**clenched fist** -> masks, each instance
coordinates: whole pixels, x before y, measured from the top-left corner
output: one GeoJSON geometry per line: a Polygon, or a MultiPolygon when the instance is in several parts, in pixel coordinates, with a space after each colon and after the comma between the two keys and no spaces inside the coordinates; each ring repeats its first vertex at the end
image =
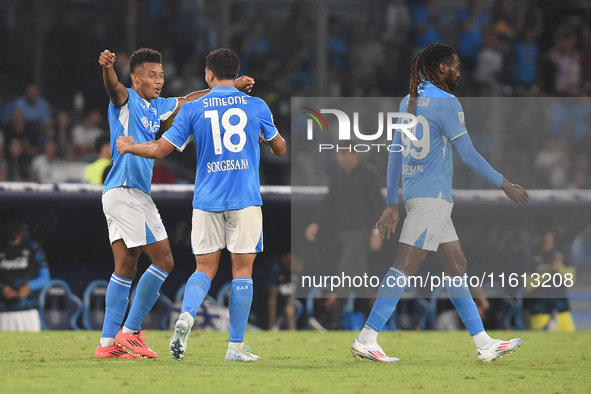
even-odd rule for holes
{"type": "Polygon", "coordinates": [[[101,54],[98,61],[101,66],[101,67],[106,68],[112,67],[115,61],[116,57],[116,55],[108,50],[104,50],[101,54]]]}
{"type": "Polygon", "coordinates": [[[129,152],[129,147],[133,145],[134,143],[133,136],[120,136],[116,142],[117,149],[119,153],[124,154],[129,152]]]}

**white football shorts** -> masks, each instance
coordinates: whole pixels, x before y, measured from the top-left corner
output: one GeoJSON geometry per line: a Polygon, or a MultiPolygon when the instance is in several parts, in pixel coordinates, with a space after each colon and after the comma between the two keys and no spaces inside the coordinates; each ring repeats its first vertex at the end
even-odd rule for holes
{"type": "Polygon", "coordinates": [[[111,244],[117,240],[122,239],[127,247],[130,248],[147,245],[162,240],[167,239],[167,234],[158,211],[151,197],[138,189],[126,187],[118,187],[109,190],[102,195],[103,211],[106,217],[109,233],[109,237],[111,244]]]}
{"type": "Polygon", "coordinates": [[[407,244],[424,250],[433,251],[437,251],[439,244],[450,242],[459,240],[451,219],[451,215],[453,203],[440,198],[413,198],[406,201],[405,204],[407,215],[404,221],[399,242],[407,244]]]}
{"type": "Polygon", "coordinates": [[[262,217],[262,211],[260,206],[252,206],[237,210],[231,210],[219,212],[210,212],[197,209],[193,209],[191,239],[193,253],[197,255],[212,253],[227,247],[230,252],[240,254],[261,252],[263,248],[262,217]]]}

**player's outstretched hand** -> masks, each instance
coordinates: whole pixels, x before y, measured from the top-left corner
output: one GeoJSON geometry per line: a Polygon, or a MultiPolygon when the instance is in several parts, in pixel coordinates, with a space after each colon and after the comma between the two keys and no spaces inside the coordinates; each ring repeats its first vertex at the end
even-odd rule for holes
{"type": "Polygon", "coordinates": [[[375,227],[379,232],[381,238],[384,239],[385,238],[390,239],[391,234],[395,232],[399,219],[399,215],[398,208],[397,204],[388,204],[382,215],[376,224],[375,227]]]}
{"type": "Polygon", "coordinates": [[[254,79],[252,77],[246,76],[241,76],[241,77],[235,80],[234,86],[239,90],[247,92],[250,92],[255,83],[254,79]]]}
{"type": "Polygon", "coordinates": [[[104,68],[112,67],[115,61],[116,55],[108,50],[104,50],[101,54],[99,58],[99,64],[104,68]]]}
{"type": "Polygon", "coordinates": [[[134,144],[133,136],[120,136],[116,142],[117,149],[119,153],[124,154],[129,152],[129,148],[134,144]]]}
{"type": "Polygon", "coordinates": [[[528,195],[527,191],[520,186],[515,184],[510,183],[508,180],[504,179],[501,188],[504,192],[511,200],[515,202],[517,206],[521,206],[528,202],[528,195]]]}

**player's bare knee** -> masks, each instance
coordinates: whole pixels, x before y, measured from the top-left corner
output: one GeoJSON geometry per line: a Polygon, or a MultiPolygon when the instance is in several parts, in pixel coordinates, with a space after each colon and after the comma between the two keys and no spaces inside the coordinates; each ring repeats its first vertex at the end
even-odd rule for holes
{"type": "Polygon", "coordinates": [[[413,276],[411,275],[417,274],[416,273],[420,267],[420,264],[418,264],[410,262],[398,262],[398,261],[394,264],[393,268],[395,268],[403,272],[408,276],[413,276]]]}
{"type": "Polygon", "coordinates": [[[129,266],[131,265],[117,265],[117,263],[114,272],[117,276],[128,279],[132,279],[135,277],[137,270],[137,265],[129,266]]]}
{"type": "Polygon", "coordinates": [[[461,262],[452,264],[447,267],[446,268],[446,275],[449,276],[462,276],[466,273],[467,267],[467,263],[465,259],[461,262]]]}
{"type": "Polygon", "coordinates": [[[204,262],[200,262],[196,264],[196,271],[194,272],[201,272],[207,275],[210,279],[214,278],[217,272],[218,268],[218,264],[217,264],[213,262],[203,263],[204,262]]]}
{"type": "Polygon", "coordinates": [[[171,254],[170,255],[165,257],[166,258],[159,259],[159,261],[153,264],[160,268],[169,273],[173,270],[174,266],[174,261],[171,254]]]}
{"type": "Polygon", "coordinates": [[[461,276],[462,276],[466,273],[467,267],[467,262],[465,258],[463,258],[461,262],[457,264],[456,265],[456,270],[458,271],[458,275],[461,276]]]}

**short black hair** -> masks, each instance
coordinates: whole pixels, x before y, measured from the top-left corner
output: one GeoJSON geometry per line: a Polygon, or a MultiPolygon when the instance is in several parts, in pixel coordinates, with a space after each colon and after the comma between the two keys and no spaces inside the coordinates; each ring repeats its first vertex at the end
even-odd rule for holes
{"type": "Polygon", "coordinates": [[[134,73],[137,68],[141,67],[145,63],[155,63],[162,64],[162,57],[161,53],[153,49],[147,48],[141,48],[132,53],[130,60],[130,72],[134,73]]]}
{"type": "Polygon", "coordinates": [[[224,80],[233,80],[237,78],[240,66],[240,59],[236,53],[226,48],[221,48],[209,53],[206,58],[206,68],[213,72],[217,79],[224,80]]]}

